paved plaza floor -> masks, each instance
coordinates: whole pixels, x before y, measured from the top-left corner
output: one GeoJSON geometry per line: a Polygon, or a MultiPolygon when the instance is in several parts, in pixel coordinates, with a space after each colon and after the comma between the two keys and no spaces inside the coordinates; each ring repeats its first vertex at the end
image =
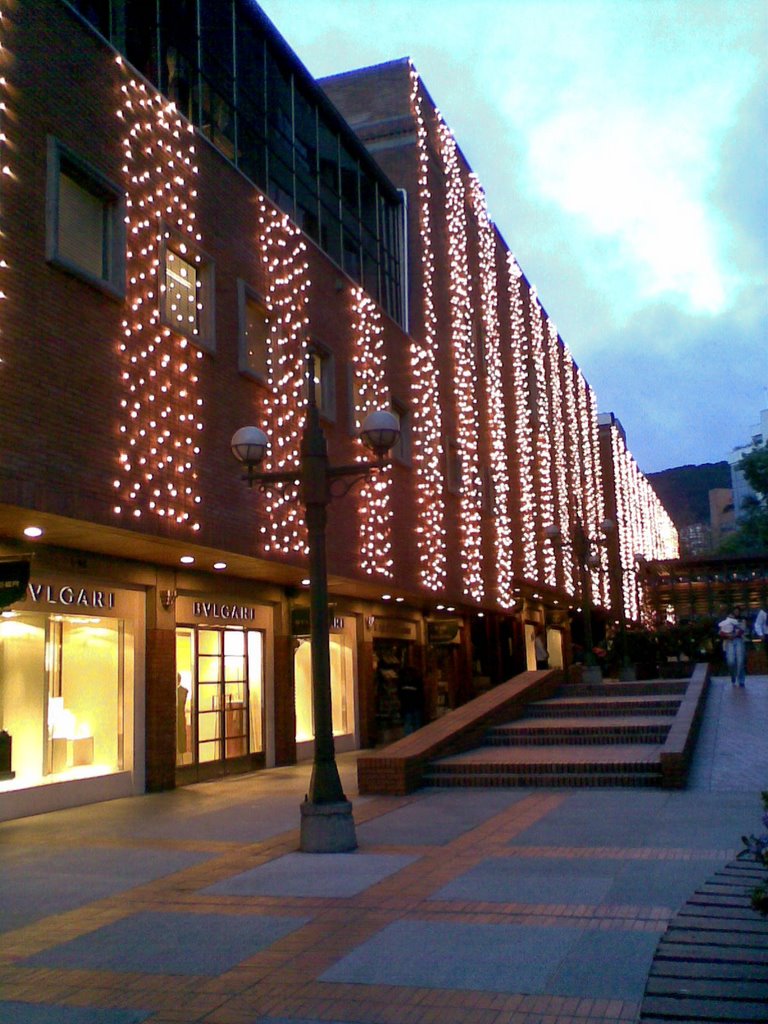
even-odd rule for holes
{"type": "Polygon", "coordinates": [[[345,789],[354,804],[359,849],[353,854],[312,855],[298,853],[299,810],[310,772],[305,764],[0,824],[0,1024],[192,1024],[526,1024],[630,1024],[636,1020],[654,950],[671,917],[695,888],[739,851],[741,834],[760,830],[760,791],[768,787],[768,676],[752,677],[741,691],[722,678],[713,679],[689,785],[683,792],[648,789],[425,789],[405,798],[357,796],[353,754],[338,758],[345,789]]]}

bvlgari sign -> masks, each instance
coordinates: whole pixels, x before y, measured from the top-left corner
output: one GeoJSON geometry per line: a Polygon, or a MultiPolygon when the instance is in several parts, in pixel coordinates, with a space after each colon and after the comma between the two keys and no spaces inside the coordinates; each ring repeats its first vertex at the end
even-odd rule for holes
{"type": "Polygon", "coordinates": [[[96,609],[113,609],[115,605],[115,593],[111,591],[67,585],[56,586],[48,584],[29,583],[27,590],[29,596],[34,603],[58,604],[96,609]]]}

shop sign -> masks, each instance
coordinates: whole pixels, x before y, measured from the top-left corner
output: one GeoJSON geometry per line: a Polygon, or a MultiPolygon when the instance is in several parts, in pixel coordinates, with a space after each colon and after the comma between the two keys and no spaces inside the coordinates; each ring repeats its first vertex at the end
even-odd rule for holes
{"type": "Polygon", "coordinates": [[[212,619],[219,619],[227,621],[254,621],[256,609],[252,606],[240,605],[233,603],[223,603],[199,600],[193,600],[192,605],[192,613],[195,618],[212,619]]]}
{"type": "Polygon", "coordinates": [[[55,586],[48,584],[28,583],[27,592],[33,603],[58,604],[68,606],[82,607],[94,609],[115,609],[115,595],[113,591],[108,591],[67,585],[55,586]]]}
{"type": "Polygon", "coordinates": [[[390,639],[401,639],[411,641],[416,641],[416,627],[415,623],[397,619],[374,616],[372,622],[372,633],[374,637],[390,639]]]}
{"type": "Polygon", "coordinates": [[[0,558],[0,607],[4,608],[22,599],[25,594],[30,574],[30,556],[24,558],[11,557],[7,558],[0,558]]]}
{"type": "Polygon", "coordinates": [[[445,620],[431,621],[427,621],[427,639],[428,643],[437,645],[459,643],[460,639],[461,619],[443,619],[445,620]]]}
{"type": "MultiPolygon", "coordinates": [[[[303,606],[292,609],[291,614],[291,635],[295,637],[309,637],[311,634],[310,617],[310,610],[309,606],[303,606]]],[[[331,616],[329,623],[329,631],[332,633],[342,632],[344,628],[344,618],[339,616],[331,616]]]]}

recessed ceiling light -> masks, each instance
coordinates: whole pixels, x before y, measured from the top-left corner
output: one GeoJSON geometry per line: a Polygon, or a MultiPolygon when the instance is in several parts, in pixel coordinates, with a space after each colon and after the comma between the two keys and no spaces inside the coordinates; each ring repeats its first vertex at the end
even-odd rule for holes
{"type": "Polygon", "coordinates": [[[404,600],[405,599],[401,596],[400,596],[395,599],[397,603],[402,603],[404,600]]]}
{"type": "Polygon", "coordinates": [[[477,617],[479,618],[483,618],[484,616],[484,612],[480,611],[477,613],[477,617]]]}
{"type": "Polygon", "coordinates": [[[222,570],[227,568],[227,563],[223,561],[218,561],[213,564],[213,568],[216,570],[222,570]]]}
{"type": "Polygon", "coordinates": [[[40,537],[43,533],[42,527],[34,526],[28,526],[23,530],[24,535],[29,538],[36,538],[40,537]]]}
{"type": "Polygon", "coordinates": [[[179,560],[182,564],[192,564],[195,562],[195,558],[190,555],[182,555],[179,560]]]}
{"type": "Polygon", "coordinates": [[[309,586],[311,582],[309,578],[305,578],[301,580],[301,584],[304,586],[309,586]]]}
{"type": "Polygon", "coordinates": [[[444,610],[445,606],[443,604],[439,604],[436,606],[436,610],[444,610]]]}
{"type": "Polygon", "coordinates": [[[382,594],[382,600],[387,601],[391,600],[391,595],[389,594],[382,594]]]}

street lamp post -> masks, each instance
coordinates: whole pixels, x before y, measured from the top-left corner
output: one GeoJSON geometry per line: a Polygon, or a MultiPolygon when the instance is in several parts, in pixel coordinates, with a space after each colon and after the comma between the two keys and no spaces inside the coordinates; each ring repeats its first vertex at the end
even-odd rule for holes
{"type": "MultiPolygon", "coordinates": [[[[590,537],[579,518],[575,518],[572,540],[570,544],[580,569],[582,602],[584,611],[584,660],[586,668],[585,677],[587,682],[599,682],[602,678],[602,673],[594,654],[594,646],[592,630],[592,611],[593,607],[590,574],[590,570],[600,564],[599,548],[604,544],[604,540],[590,537]]],[[[550,525],[545,530],[546,536],[553,545],[561,548],[567,546],[557,525],[550,525]]],[[[613,520],[605,519],[601,524],[601,532],[607,536],[614,528],[613,520]]]]}
{"type": "Polygon", "coordinates": [[[373,412],[364,421],[360,437],[378,458],[376,462],[358,462],[350,465],[330,466],[316,399],[310,352],[306,418],[301,440],[299,469],[282,472],[258,472],[257,468],[265,456],[268,444],[266,435],[257,427],[243,427],[234,434],[231,445],[235,458],[246,466],[245,480],[251,487],[255,484],[263,489],[299,482],[301,500],[305,507],[309,555],[312,698],[314,722],[314,760],[308,793],[301,807],[301,851],[321,853],[351,851],[357,846],[351,803],[346,799],[336,765],[332,723],[326,542],[327,507],[333,496],[333,482],[347,478],[338,494],[346,494],[354,484],[386,466],[385,457],[396,442],[400,432],[397,418],[388,411],[373,412]]]}

